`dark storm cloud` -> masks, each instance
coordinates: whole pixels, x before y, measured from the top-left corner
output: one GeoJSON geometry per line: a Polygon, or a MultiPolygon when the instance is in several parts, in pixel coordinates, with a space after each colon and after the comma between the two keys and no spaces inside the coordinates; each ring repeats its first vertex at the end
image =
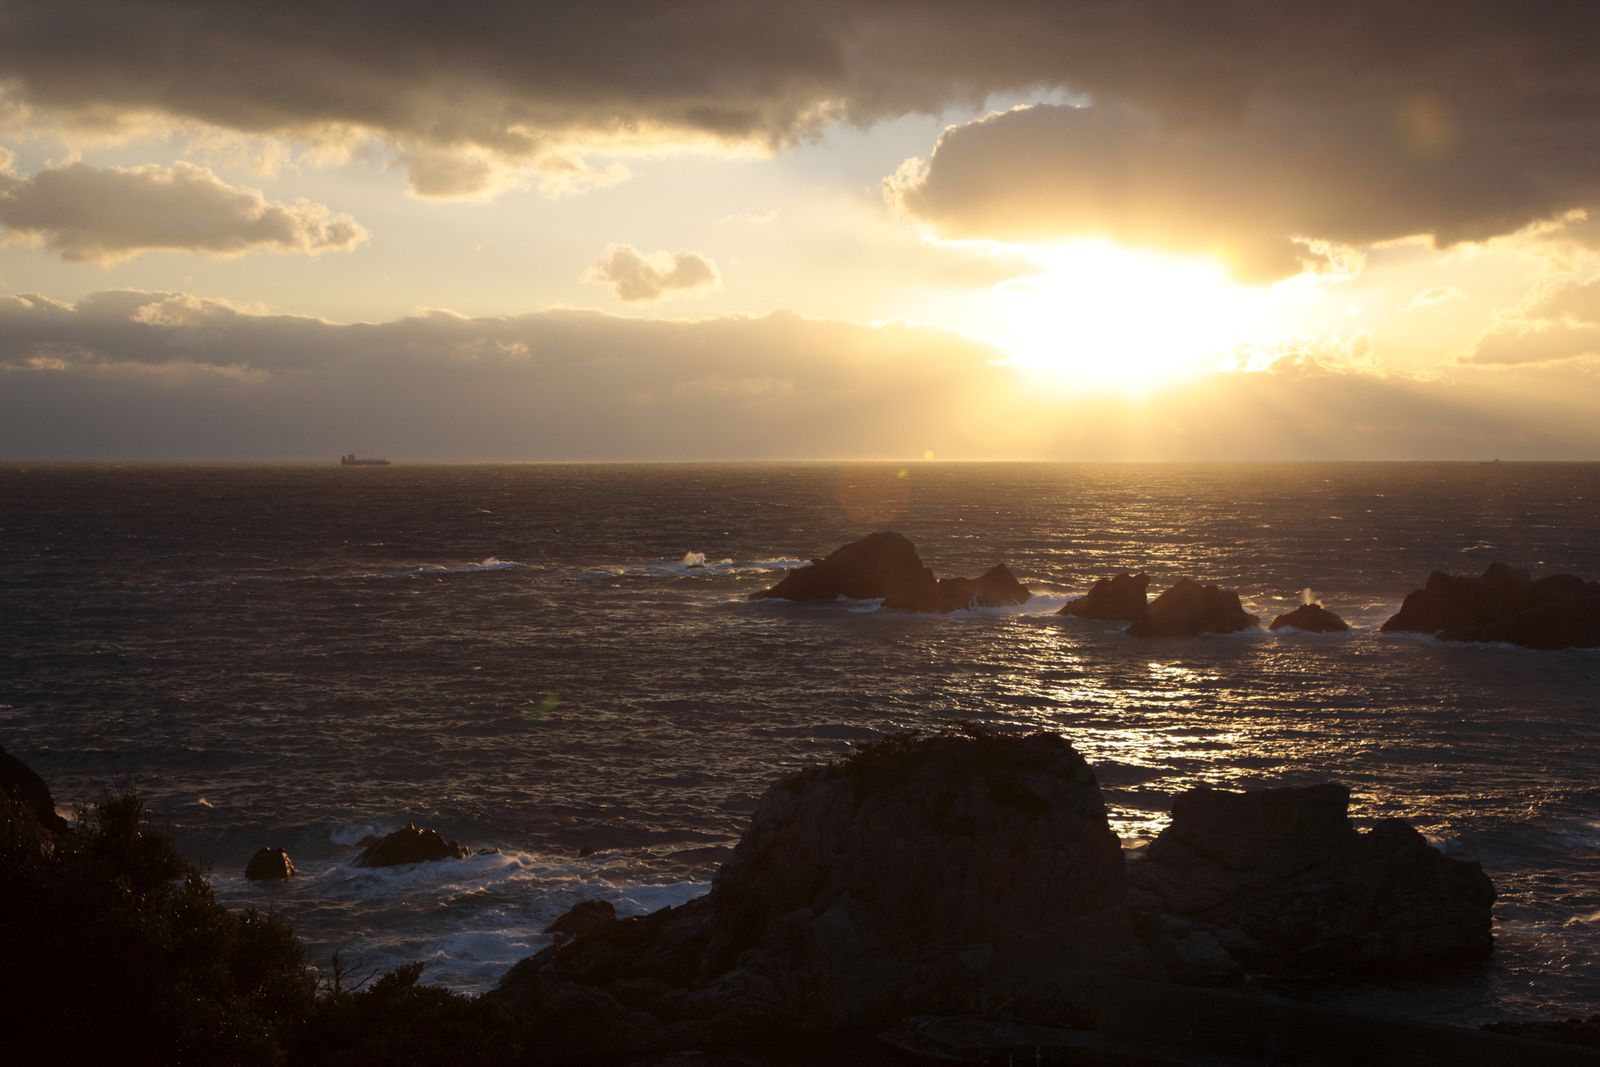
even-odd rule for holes
{"type": "Polygon", "coordinates": [[[369,235],[352,217],[305,200],[286,203],[268,201],[260,192],[228,185],[207,169],[179,161],[171,167],[93,168],[81,163],[49,168],[30,176],[19,175],[11,168],[9,154],[0,148],[0,233],[42,244],[71,262],[111,263],[148,250],[184,250],[231,256],[254,249],[313,254],[330,250],[349,250],[369,235]]]}
{"type": "Polygon", "coordinates": [[[644,141],[663,134],[784,145],[838,118],[861,122],[980,101],[989,93],[1060,89],[1085,94],[1103,109],[1089,116],[1058,108],[1015,114],[948,135],[907,205],[951,231],[1027,231],[1021,215],[997,216],[985,196],[1041,213],[1049,233],[1114,227],[1137,236],[1176,223],[1183,247],[1233,247],[1253,275],[1293,269],[1292,234],[1356,242],[1429,231],[1445,242],[1499,234],[1563,208],[1595,203],[1600,132],[1600,6],[1578,2],[1364,0],[1320,5],[1244,0],[1012,0],[980,5],[943,0],[768,2],[701,0],[659,5],[483,2],[461,7],[429,2],[247,3],[224,0],[12,0],[0,6],[0,74],[15,101],[44,113],[104,124],[152,113],[261,133],[307,135],[337,127],[377,132],[409,158],[432,160],[420,184],[451,195],[491,180],[478,153],[531,161],[563,144],[644,141]],[[467,162],[447,167],[439,152],[460,151],[467,162]],[[1260,194],[1260,218],[1240,218],[1260,194]]]}
{"type": "Polygon", "coordinates": [[[251,313],[181,293],[111,291],[66,304],[31,295],[0,297],[0,456],[47,458],[318,458],[360,447],[400,457],[508,459],[691,459],[913,456],[1080,459],[1409,458],[1479,456],[1577,458],[1600,448],[1600,430],[1570,379],[1551,383],[1539,404],[1446,383],[1410,380],[1307,356],[1282,361],[1269,373],[1219,375],[1177,385],[1140,401],[1055,392],[993,363],[995,351],[941,331],[808,320],[791,314],[674,323],[571,312],[468,319],[440,312],[375,324],[337,324],[309,318],[251,313]]]}

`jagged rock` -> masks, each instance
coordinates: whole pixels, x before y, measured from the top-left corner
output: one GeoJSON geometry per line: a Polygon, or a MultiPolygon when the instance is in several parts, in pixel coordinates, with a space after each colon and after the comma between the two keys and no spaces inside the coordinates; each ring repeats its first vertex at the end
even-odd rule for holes
{"type": "Polygon", "coordinates": [[[294,865],[286,850],[280,847],[274,848],[263,847],[254,854],[248,862],[245,871],[245,878],[252,880],[285,880],[291,878],[296,873],[294,865]]]}
{"type": "Polygon", "coordinates": [[[58,833],[65,832],[69,827],[67,821],[57,814],[53,798],[45,781],[33,770],[0,747],[0,792],[10,796],[25,807],[44,828],[58,833]]]}
{"type": "Polygon", "coordinates": [[[1288,613],[1277,616],[1269,626],[1269,630],[1275,631],[1287,627],[1315,633],[1340,632],[1350,631],[1350,627],[1339,617],[1319,604],[1305,604],[1288,613]]]}
{"type": "Polygon", "coordinates": [[[1244,610],[1236,593],[1214,585],[1203,586],[1186,578],[1180,580],[1149,604],[1146,617],[1133,623],[1127,631],[1130,635],[1142,637],[1196,636],[1202,633],[1230,633],[1254,627],[1259,623],[1256,616],[1244,610]]]}
{"type": "Polygon", "coordinates": [[[366,848],[355,861],[358,867],[380,867],[463,858],[471,855],[471,851],[454,840],[447,840],[435,829],[420,829],[413,823],[409,823],[403,828],[388,835],[366,848]]]}
{"type": "Polygon", "coordinates": [[[1344,973],[1425,970],[1481,960],[1491,949],[1490,914],[1495,890],[1477,863],[1445,857],[1402,821],[1390,819],[1361,834],[1348,823],[1346,786],[1330,785],[1233,793],[1201,787],[1175,799],[1172,823],[1127,871],[1137,907],[1184,919],[1212,935],[1228,954],[1252,970],[1271,973],[1335,975],[1344,973]]]}
{"type": "Polygon", "coordinates": [[[848,544],[823,559],[791,572],[773,588],[753,594],[752,599],[777,598],[808,602],[840,599],[883,599],[885,608],[933,613],[1024,603],[1031,594],[1002,563],[977,578],[936,578],[932,570],[924,565],[910,541],[900,534],[884,530],[848,544]]]}
{"type": "Polygon", "coordinates": [[[1502,642],[1533,648],[1600,647],[1600,582],[1586,581],[1576,575],[1554,574],[1535,579],[1527,572],[1495,562],[1478,578],[1433,572],[1424,587],[1407,595],[1399,612],[1382,625],[1383,632],[1416,632],[1434,634],[1447,641],[1502,642]]]}
{"type": "Polygon", "coordinates": [[[1136,575],[1124,572],[1109,578],[1096,581],[1085,596],[1075,599],[1057,613],[1095,620],[1135,622],[1145,618],[1148,610],[1147,590],[1150,582],[1149,575],[1142,572],[1136,575]]]}
{"type": "Polygon", "coordinates": [[[608,901],[591,899],[580,902],[545,928],[543,932],[556,935],[558,940],[569,941],[583,937],[602,925],[616,921],[615,906],[608,901]]]}
{"type": "Polygon", "coordinates": [[[512,998],[559,1047],[579,1030],[552,1006],[575,1002],[616,1022],[606,1033],[624,1036],[633,1052],[732,1041],[785,1026],[814,1032],[888,1025],[904,1015],[1045,1005],[1056,1017],[1071,1010],[1067,990],[1087,971],[1116,966],[1132,949],[1119,844],[1108,826],[1099,787],[1083,758],[1056,734],[892,739],[868,747],[842,763],[802,772],[768,789],[735,853],[719,872],[709,896],[652,915],[602,924],[582,939],[523,961],[507,975],[494,995],[512,998]]]}

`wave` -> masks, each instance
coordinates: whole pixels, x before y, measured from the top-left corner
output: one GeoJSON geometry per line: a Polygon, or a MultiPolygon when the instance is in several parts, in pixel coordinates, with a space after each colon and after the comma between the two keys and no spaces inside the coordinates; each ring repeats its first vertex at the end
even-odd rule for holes
{"type": "Polygon", "coordinates": [[[629,577],[699,578],[732,575],[757,575],[778,573],[810,565],[811,561],[784,557],[743,561],[727,558],[712,560],[703,552],[689,551],[679,560],[584,569],[569,576],[579,580],[611,579],[629,577]]]}
{"type": "Polygon", "coordinates": [[[435,577],[449,574],[500,571],[524,567],[522,563],[490,556],[480,561],[449,564],[429,563],[398,571],[384,573],[382,577],[435,577]]]}

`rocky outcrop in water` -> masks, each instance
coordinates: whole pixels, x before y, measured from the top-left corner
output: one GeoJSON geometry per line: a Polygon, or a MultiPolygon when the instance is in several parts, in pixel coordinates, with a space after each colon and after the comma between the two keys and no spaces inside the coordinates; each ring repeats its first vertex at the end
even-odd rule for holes
{"type": "Polygon", "coordinates": [[[996,1015],[1059,1027],[1084,1026],[1097,989],[1120,974],[1200,984],[1239,979],[1247,972],[1317,976],[1424,969],[1478,960],[1488,951],[1492,889],[1477,865],[1444,857],[1398,820],[1358,833],[1347,818],[1348,791],[1339,784],[1241,794],[1197,789],[1176,799],[1171,827],[1126,869],[1094,776],[1084,760],[1058,735],[888,738],[839,763],[794,774],[766,791],[744,836],[705,897],[637,918],[586,923],[586,931],[516,965],[492,994],[539,1033],[549,1056],[609,1060],[679,1049],[753,1048],[794,1034],[874,1033],[907,1016],[996,1015]]]}
{"type": "Polygon", "coordinates": [[[774,587],[752,595],[752,599],[778,598],[804,602],[833,601],[843,597],[851,599],[883,599],[885,608],[937,613],[980,607],[994,607],[1025,602],[1030,594],[1002,563],[975,579],[957,578],[938,579],[922,562],[911,542],[899,533],[883,530],[841,547],[827,557],[790,573],[774,587]]]}
{"type": "Polygon", "coordinates": [[[1203,633],[1230,633],[1255,627],[1259,624],[1256,616],[1244,610],[1236,593],[1214,585],[1202,585],[1184,577],[1150,603],[1145,618],[1133,623],[1127,631],[1130,635],[1144,637],[1196,636],[1203,633]]]}
{"type": "Polygon", "coordinates": [[[45,781],[33,770],[0,747],[0,792],[12,798],[24,807],[44,828],[58,833],[65,832],[69,827],[68,822],[56,813],[54,800],[45,781]]]}
{"type": "Polygon", "coordinates": [[[1269,630],[1276,631],[1286,627],[1314,633],[1347,632],[1351,628],[1339,616],[1318,604],[1304,604],[1290,612],[1277,616],[1269,626],[1269,630]]]}
{"type": "Polygon", "coordinates": [[[1554,574],[1534,579],[1528,572],[1495,562],[1478,578],[1433,572],[1424,587],[1407,595],[1399,612],[1382,625],[1383,632],[1415,632],[1433,634],[1447,641],[1502,642],[1534,648],[1600,647],[1600,582],[1586,581],[1576,575],[1554,574]]]}
{"type": "MultiPolygon", "coordinates": [[[[1423,971],[1481,960],[1491,952],[1490,913],[1495,891],[1477,863],[1446,857],[1401,820],[1385,819],[1363,834],[1347,820],[1348,788],[1337,784],[1236,793],[1200,787],[1175,799],[1171,825],[1150,845],[1143,859],[1130,863],[1128,874],[1136,907],[1186,923],[1198,937],[1187,951],[1204,954],[1218,948],[1248,970],[1267,973],[1327,975],[1423,971]]],[[[1214,968],[1214,959],[1201,959],[1204,968],[1214,968]]]]}
{"type": "Polygon", "coordinates": [[[868,747],[845,762],[796,774],[767,791],[737,849],[704,898],[643,917],[604,924],[573,943],[541,953],[512,969],[496,992],[575,1037],[600,1029],[627,1049],[740,1040],[779,1027],[821,1031],[886,1026],[907,1013],[990,1010],[1045,1003],[1059,1015],[1072,1001],[1067,989],[1086,972],[1117,966],[1133,951],[1119,843],[1108,827],[1098,784],[1084,760],[1060,736],[1040,734],[1024,738],[977,737],[895,738],[868,747]]]}
{"type": "Polygon", "coordinates": [[[1107,579],[1096,580],[1086,595],[1069,603],[1057,613],[1095,620],[1134,622],[1145,619],[1148,609],[1147,591],[1150,581],[1149,576],[1142,572],[1136,575],[1124,572],[1107,579]]]}
{"type": "Polygon", "coordinates": [[[245,877],[250,880],[287,880],[295,875],[295,867],[286,850],[280,847],[263,847],[254,854],[248,862],[245,869],[245,877]]]}
{"type": "Polygon", "coordinates": [[[405,827],[388,835],[366,848],[355,861],[358,867],[382,867],[461,858],[471,855],[471,851],[454,840],[448,840],[436,829],[420,829],[413,823],[408,823],[405,827]]]}

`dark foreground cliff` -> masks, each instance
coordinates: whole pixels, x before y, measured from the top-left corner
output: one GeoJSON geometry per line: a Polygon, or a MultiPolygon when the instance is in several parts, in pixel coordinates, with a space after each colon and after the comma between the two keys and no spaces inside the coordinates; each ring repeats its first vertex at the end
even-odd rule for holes
{"type": "Polygon", "coordinates": [[[619,921],[605,908],[576,909],[586,921],[562,923],[558,944],[512,969],[497,992],[474,1000],[419,985],[421,962],[381,976],[313,975],[291,930],[272,915],[228,913],[169,839],[147,828],[135,797],[111,797],[63,831],[33,784],[0,792],[0,994],[11,1022],[8,1048],[30,1063],[429,1064],[884,1064],[954,1057],[968,1062],[1197,1063],[1219,1054],[1239,1063],[1447,1062],[1549,1064],[1596,1062],[1592,1052],[1522,1038],[1343,1015],[1262,997],[1243,983],[1254,974],[1452,973],[1479,963],[1489,950],[1490,885],[1476,864],[1441,856],[1405,825],[1387,821],[1362,834],[1348,823],[1341,786],[1234,794],[1199,789],[1176,799],[1172,825],[1139,862],[1126,867],[1091,768],[1058,734],[886,738],[837,763],[800,772],[772,786],[707,897],[648,915],[619,921]]]}

